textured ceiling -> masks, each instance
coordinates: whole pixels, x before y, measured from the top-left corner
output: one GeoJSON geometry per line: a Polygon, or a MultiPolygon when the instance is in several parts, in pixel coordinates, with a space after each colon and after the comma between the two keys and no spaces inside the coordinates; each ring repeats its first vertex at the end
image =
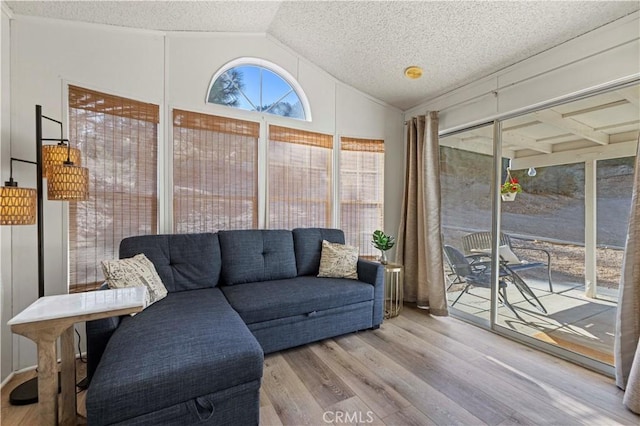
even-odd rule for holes
{"type": "Polygon", "coordinates": [[[106,1],[85,0],[81,1],[4,1],[15,14],[40,16],[61,19],[137,28],[170,31],[210,31],[233,32],[266,32],[280,6],[280,2],[262,1],[106,1]]]}
{"type": "Polygon", "coordinates": [[[6,1],[14,13],[147,29],[185,31],[266,32],[340,80],[374,97],[404,109],[490,74],[640,9],[639,1],[525,1],[513,2],[473,1],[445,2],[425,1],[298,1],[292,2],[248,1],[175,1],[169,2],[147,1],[138,2],[118,1],[62,1],[42,2],[6,1]],[[408,80],[403,75],[404,67],[418,65],[424,67],[425,73],[421,80],[408,80]]]}

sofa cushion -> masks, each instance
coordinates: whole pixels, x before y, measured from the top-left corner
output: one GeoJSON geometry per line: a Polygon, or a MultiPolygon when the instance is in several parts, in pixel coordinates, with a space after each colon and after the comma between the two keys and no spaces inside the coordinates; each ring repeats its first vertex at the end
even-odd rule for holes
{"type": "Polygon", "coordinates": [[[374,299],[374,286],[360,281],[335,278],[321,278],[305,276],[291,279],[249,283],[238,286],[224,286],[220,287],[230,304],[239,314],[246,324],[250,324],[303,314],[311,314],[315,312],[374,299]]]}
{"type": "Polygon", "coordinates": [[[260,346],[236,312],[232,309],[219,289],[211,288],[171,294],[133,317],[125,317],[111,338],[89,387],[86,403],[88,412],[106,424],[114,423],[229,388],[261,379],[263,366],[263,353],[260,346]]]}
{"type": "Polygon", "coordinates": [[[223,282],[227,285],[282,279],[295,277],[297,274],[292,232],[284,230],[234,230],[232,231],[219,231],[218,235],[220,242],[223,265],[222,272],[223,282]]]}
{"type": "Polygon", "coordinates": [[[209,233],[192,234],[150,235],[125,238],[120,244],[120,258],[127,258],[142,253],[153,263],[162,281],[169,292],[215,287],[219,281],[221,266],[220,248],[217,234],[209,233]]]}
{"type": "Polygon", "coordinates": [[[294,240],[296,263],[298,275],[317,275],[319,270],[320,260],[321,256],[322,242],[324,240],[334,243],[344,244],[345,240],[343,231],[338,229],[318,228],[297,228],[292,231],[294,240]]]}

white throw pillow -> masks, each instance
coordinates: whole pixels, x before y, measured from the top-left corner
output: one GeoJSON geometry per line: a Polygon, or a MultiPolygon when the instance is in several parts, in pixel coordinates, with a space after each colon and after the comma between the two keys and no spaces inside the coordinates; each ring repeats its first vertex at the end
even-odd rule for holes
{"type": "Polygon", "coordinates": [[[345,278],[354,279],[358,279],[357,271],[358,253],[359,248],[337,243],[333,243],[323,240],[322,243],[322,249],[318,277],[345,278]]]}
{"type": "Polygon", "coordinates": [[[145,306],[148,306],[164,298],[167,294],[167,290],[160,278],[152,262],[142,253],[130,258],[116,260],[102,261],[102,268],[109,289],[143,286],[147,287],[147,293],[145,306]]]}
{"type": "Polygon", "coordinates": [[[519,258],[515,255],[508,245],[503,245],[499,246],[499,254],[502,259],[503,260],[507,262],[507,264],[521,264],[521,262],[519,258]]]}

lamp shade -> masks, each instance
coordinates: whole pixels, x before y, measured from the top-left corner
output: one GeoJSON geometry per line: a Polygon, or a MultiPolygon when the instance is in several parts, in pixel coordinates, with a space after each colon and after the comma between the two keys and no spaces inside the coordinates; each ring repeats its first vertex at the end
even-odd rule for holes
{"type": "Polygon", "coordinates": [[[43,178],[47,178],[50,168],[55,165],[63,165],[64,162],[68,160],[78,166],[81,166],[81,153],[79,149],[75,148],[71,148],[67,145],[43,145],[42,150],[43,178]]]}
{"type": "Polygon", "coordinates": [[[4,186],[0,188],[0,225],[31,225],[36,223],[36,190],[29,188],[22,188],[15,186],[4,186]]]}
{"type": "Polygon", "coordinates": [[[47,180],[48,200],[57,200],[78,201],[85,200],[89,197],[88,169],[83,167],[72,165],[53,165],[49,170],[49,174],[47,180]]]}

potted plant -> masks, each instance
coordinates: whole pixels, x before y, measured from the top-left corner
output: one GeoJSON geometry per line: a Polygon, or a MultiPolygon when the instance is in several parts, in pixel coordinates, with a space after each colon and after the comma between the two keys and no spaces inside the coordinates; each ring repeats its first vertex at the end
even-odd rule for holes
{"type": "Polygon", "coordinates": [[[395,239],[393,236],[387,235],[381,230],[374,231],[371,243],[377,249],[381,251],[381,255],[379,259],[381,264],[386,265],[387,263],[386,251],[392,248],[395,244],[395,239]]]}
{"type": "Polygon", "coordinates": [[[517,194],[522,192],[522,188],[518,181],[518,179],[511,176],[510,172],[508,170],[507,174],[507,178],[504,184],[501,185],[500,189],[501,193],[501,197],[503,201],[514,201],[517,194]]]}

